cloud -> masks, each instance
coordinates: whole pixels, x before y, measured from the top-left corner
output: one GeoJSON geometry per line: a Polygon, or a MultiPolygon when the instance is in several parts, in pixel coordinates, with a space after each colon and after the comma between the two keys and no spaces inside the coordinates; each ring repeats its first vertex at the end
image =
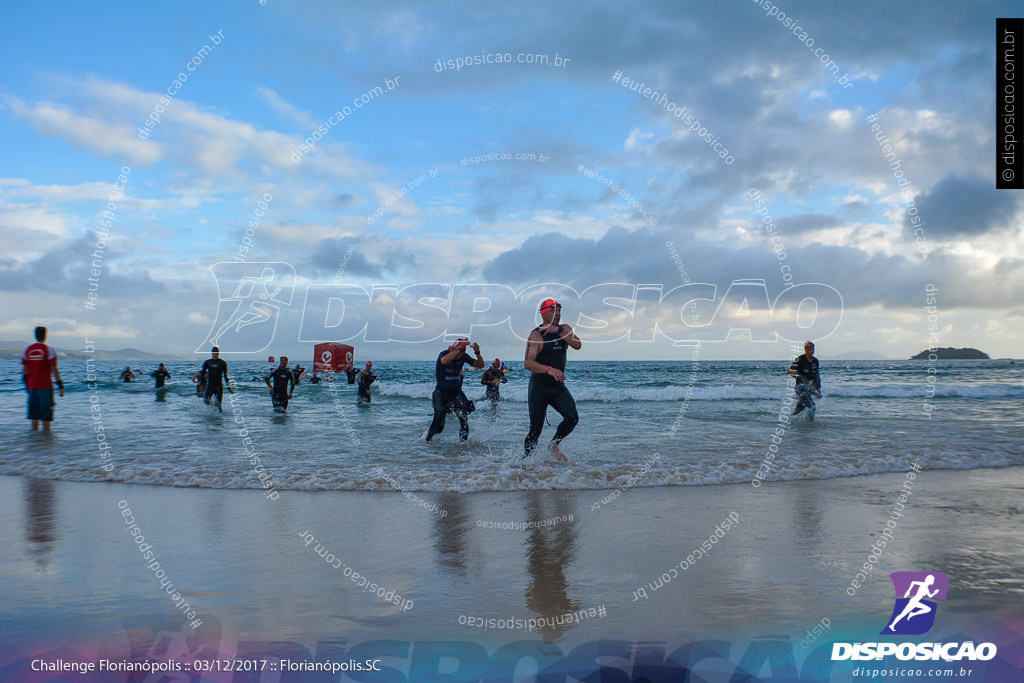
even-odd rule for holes
{"type": "Polygon", "coordinates": [[[846,223],[839,216],[819,214],[796,214],[783,217],[775,221],[780,231],[785,234],[796,234],[816,230],[820,230],[842,226],[846,223]]]}
{"type": "Polygon", "coordinates": [[[95,262],[101,268],[101,275],[92,282],[98,282],[98,293],[103,298],[133,298],[163,294],[167,291],[164,283],[153,280],[146,271],[127,267],[122,264],[132,261],[130,252],[120,251],[108,244],[103,251],[97,251],[95,235],[90,234],[66,241],[33,259],[22,263],[7,259],[0,261],[0,290],[13,291],[42,291],[77,296],[84,299],[90,288],[91,271],[95,262]]]}
{"type": "Polygon", "coordinates": [[[15,97],[5,95],[2,99],[3,107],[11,109],[18,117],[28,121],[40,134],[61,138],[80,148],[96,152],[120,161],[127,159],[131,164],[149,165],[161,159],[161,153],[156,144],[136,138],[134,127],[127,121],[112,123],[77,113],[65,106],[47,102],[30,105],[15,97]]]}
{"type": "Polygon", "coordinates": [[[927,236],[934,238],[972,237],[977,239],[990,232],[1018,227],[1021,203],[1016,193],[1009,191],[1001,191],[994,188],[991,180],[976,176],[963,178],[952,176],[943,179],[929,190],[921,193],[914,198],[922,223],[912,225],[908,207],[903,219],[903,231],[907,239],[913,239],[915,228],[922,226],[927,236]]]}
{"type": "Polygon", "coordinates": [[[271,108],[287,120],[297,125],[302,132],[315,129],[320,123],[308,113],[286,101],[275,91],[268,87],[261,86],[256,89],[261,97],[265,99],[271,108]]]}

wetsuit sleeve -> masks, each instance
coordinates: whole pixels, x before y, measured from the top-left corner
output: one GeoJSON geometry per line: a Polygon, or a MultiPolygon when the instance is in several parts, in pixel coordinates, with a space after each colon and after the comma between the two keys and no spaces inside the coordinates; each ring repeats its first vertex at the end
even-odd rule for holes
{"type": "Polygon", "coordinates": [[[487,385],[491,380],[491,373],[489,369],[482,374],[480,382],[481,385],[487,385]]]}
{"type": "Polygon", "coordinates": [[[297,379],[294,373],[290,373],[290,382],[289,393],[293,393],[295,387],[297,383],[297,379]]]}
{"type": "Polygon", "coordinates": [[[821,382],[820,379],[820,369],[818,364],[813,365],[813,372],[812,385],[815,390],[820,393],[821,382]]]}

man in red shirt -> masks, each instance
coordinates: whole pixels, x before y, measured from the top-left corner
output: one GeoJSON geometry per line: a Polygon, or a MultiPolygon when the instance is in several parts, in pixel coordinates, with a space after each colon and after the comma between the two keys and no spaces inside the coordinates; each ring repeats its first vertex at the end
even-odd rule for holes
{"type": "Polygon", "coordinates": [[[53,387],[51,376],[55,379],[59,388],[60,396],[64,398],[64,386],[57,367],[57,360],[55,350],[44,343],[48,329],[42,326],[36,326],[35,331],[36,343],[29,345],[22,356],[23,378],[28,394],[28,417],[32,422],[32,431],[39,430],[39,422],[42,421],[44,431],[49,431],[53,419],[54,403],[53,387]]]}

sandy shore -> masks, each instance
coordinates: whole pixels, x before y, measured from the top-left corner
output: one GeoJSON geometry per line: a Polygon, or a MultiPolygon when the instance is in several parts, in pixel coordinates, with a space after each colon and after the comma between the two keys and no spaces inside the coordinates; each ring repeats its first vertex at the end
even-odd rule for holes
{"type": "Polygon", "coordinates": [[[874,638],[893,606],[889,571],[936,570],[950,574],[950,592],[936,629],[939,635],[1024,622],[1024,527],[1021,523],[1024,467],[968,471],[928,471],[916,474],[909,499],[870,577],[850,596],[847,590],[891,516],[907,475],[896,473],[839,479],[742,485],[631,489],[608,501],[608,490],[423,495],[422,505],[397,493],[283,492],[275,501],[254,490],[208,490],[0,478],[0,574],[3,592],[0,625],[6,644],[24,650],[87,642],[126,646],[140,630],[216,635],[222,645],[250,640],[301,642],[446,639],[477,642],[489,648],[525,638],[569,646],[606,637],[685,643],[714,637],[736,642],[785,633],[796,644],[807,630],[827,619],[830,638],[874,638]],[[533,520],[548,524],[531,529],[499,528],[533,520]],[[203,624],[188,629],[188,609],[203,624]]]}

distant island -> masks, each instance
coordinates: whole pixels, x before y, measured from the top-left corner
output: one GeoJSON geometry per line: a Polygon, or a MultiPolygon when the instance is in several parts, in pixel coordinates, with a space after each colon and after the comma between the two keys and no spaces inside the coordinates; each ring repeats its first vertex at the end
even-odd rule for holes
{"type": "Polygon", "coordinates": [[[944,348],[938,348],[933,352],[926,349],[915,355],[910,358],[912,360],[927,360],[931,352],[934,353],[939,360],[968,359],[990,359],[989,355],[977,349],[971,348],[960,348],[946,347],[944,348]]]}
{"type": "MultiPolygon", "coordinates": [[[[124,348],[116,350],[97,349],[94,354],[85,355],[81,350],[71,350],[53,347],[61,360],[83,360],[94,357],[95,360],[158,361],[193,360],[192,358],[172,355],[151,353],[132,348],[124,348]]],[[[28,342],[0,341],[0,360],[19,360],[24,350],[29,344],[28,342]]]]}

